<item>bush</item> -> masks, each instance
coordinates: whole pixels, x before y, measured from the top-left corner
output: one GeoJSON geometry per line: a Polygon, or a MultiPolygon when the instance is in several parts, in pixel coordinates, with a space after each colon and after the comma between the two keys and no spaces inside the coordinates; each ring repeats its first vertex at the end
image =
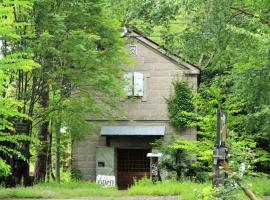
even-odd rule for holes
{"type": "Polygon", "coordinates": [[[160,168],[165,170],[171,173],[176,173],[176,180],[178,181],[184,179],[188,179],[194,181],[200,182],[204,182],[209,181],[210,177],[209,173],[201,166],[201,162],[198,162],[198,155],[200,150],[197,146],[197,141],[184,140],[186,139],[172,137],[170,142],[164,144],[160,141],[156,141],[156,147],[163,155],[159,162],[160,168]]]}
{"type": "Polygon", "coordinates": [[[187,83],[179,80],[175,80],[173,83],[174,91],[167,100],[169,117],[170,121],[171,124],[179,128],[184,128],[190,126],[195,120],[196,122],[196,115],[194,112],[195,108],[193,104],[192,95],[191,89],[188,87],[187,83]]]}
{"type": "Polygon", "coordinates": [[[11,172],[11,168],[7,163],[6,165],[5,161],[0,158],[0,178],[3,177],[4,177],[8,176],[11,172]]]}

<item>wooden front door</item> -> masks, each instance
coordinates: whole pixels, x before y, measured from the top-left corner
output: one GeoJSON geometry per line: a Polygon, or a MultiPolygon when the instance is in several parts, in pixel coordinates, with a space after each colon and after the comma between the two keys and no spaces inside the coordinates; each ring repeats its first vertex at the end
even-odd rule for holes
{"type": "Polygon", "coordinates": [[[149,177],[150,173],[150,160],[146,155],[151,151],[148,149],[118,149],[117,152],[117,180],[118,188],[121,189],[127,189],[132,184],[135,179],[138,180],[144,177],[149,177]]]}

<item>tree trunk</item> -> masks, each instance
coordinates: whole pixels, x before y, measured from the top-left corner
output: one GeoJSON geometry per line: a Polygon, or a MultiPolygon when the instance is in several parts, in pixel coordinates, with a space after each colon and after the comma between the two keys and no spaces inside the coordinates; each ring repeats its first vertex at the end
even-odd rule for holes
{"type": "MultiPolygon", "coordinates": [[[[34,179],[36,183],[39,182],[45,181],[46,174],[47,156],[48,149],[49,129],[49,121],[44,117],[39,125],[37,133],[37,138],[39,139],[40,143],[39,147],[37,149],[35,164],[35,175],[34,179]]],[[[47,81],[44,77],[43,82],[43,89],[41,93],[40,100],[40,106],[42,110],[46,110],[48,108],[49,96],[49,88],[47,84],[47,81]]]]}
{"type": "Polygon", "coordinates": [[[49,136],[49,143],[48,148],[47,167],[46,171],[47,177],[47,182],[51,181],[50,180],[50,176],[52,168],[51,166],[52,162],[51,163],[52,157],[52,134],[50,131],[49,136]]]}
{"type": "Polygon", "coordinates": [[[59,184],[60,182],[60,133],[61,123],[62,122],[58,121],[57,120],[55,128],[56,138],[56,180],[59,184]]]}

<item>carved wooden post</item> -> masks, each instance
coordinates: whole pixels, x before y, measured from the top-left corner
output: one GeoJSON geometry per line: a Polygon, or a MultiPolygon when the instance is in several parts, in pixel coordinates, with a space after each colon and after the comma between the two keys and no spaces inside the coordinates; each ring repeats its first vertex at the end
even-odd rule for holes
{"type": "Polygon", "coordinates": [[[150,157],[150,177],[153,183],[157,182],[158,180],[159,182],[159,175],[158,162],[159,156],[160,158],[162,154],[160,153],[149,153],[148,152],[147,157],[150,157]]]}

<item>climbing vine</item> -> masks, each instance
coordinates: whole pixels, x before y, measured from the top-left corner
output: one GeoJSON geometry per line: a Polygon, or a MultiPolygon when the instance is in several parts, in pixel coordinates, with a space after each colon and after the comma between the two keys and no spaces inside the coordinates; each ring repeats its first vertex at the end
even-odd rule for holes
{"type": "Polygon", "coordinates": [[[170,123],[176,127],[181,128],[189,127],[196,119],[196,115],[194,111],[195,107],[192,100],[192,92],[190,88],[188,86],[186,82],[177,79],[177,80],[173,81],[173,92],[167,100],[169,117],[170,123]]]}

